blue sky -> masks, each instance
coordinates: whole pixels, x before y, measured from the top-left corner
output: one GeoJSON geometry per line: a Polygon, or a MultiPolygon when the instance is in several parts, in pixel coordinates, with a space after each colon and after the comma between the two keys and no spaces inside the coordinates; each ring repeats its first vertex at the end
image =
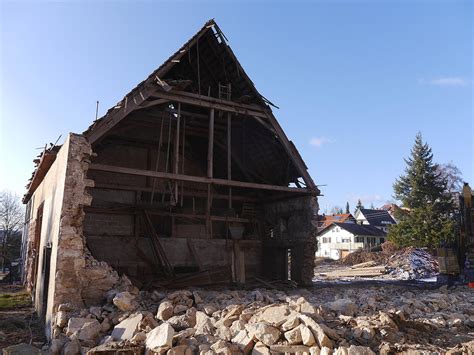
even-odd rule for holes
{"type": "Polygon", "coordinates": [[[9,189],[21,194],[33,168],[32,159],[40,152],[37,148],[71,132],[83,132],[95,117],[95,102],[99,99],[101,115],[174,52],[210,18],[214,17],[228,38],[235,53],[261,93],[280,107],[274,114],[302,154],[316,183],[322,185],[321,211],[336,205],[344,206],[347,200],[353,207],[359,197],[367,206],[373,203],[377,206],[392,198],[392,182],[404,169],[403,158],[408,155],[416,133],[420,131],[432,147],[436,162],[446,163],[451,161],[461,169],[466,180],[474,184],[473,105],[473,7],[471,1],[381,1],[247,2],[97,1],[31,2],[2,0],[0,4],[1,64],[0,189],[9,189]]]}

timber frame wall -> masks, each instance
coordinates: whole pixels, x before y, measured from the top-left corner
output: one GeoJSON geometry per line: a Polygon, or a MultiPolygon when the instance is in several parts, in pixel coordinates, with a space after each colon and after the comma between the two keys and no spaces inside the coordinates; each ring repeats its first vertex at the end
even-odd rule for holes
{"type": "MultiPolygon", "coordinates": [[[[113,245],[123,245],[115,252],[101,255],[108,263],[132,276],[171,277],[177,271],[208,271],[214,265],[230,272],[234,281],[245,282],[245,275],[261,274],[281,278],[288,274],[286,266],[276,273],[264,265],[262,249],[277,248],[287,261],[289,252],[297,243],[292,241],[291,215],[306,209],[312,210],[307,219],[318,212],[315,198],[319,193],[294,145],[288,139],[271,111],[268,100],[259,94],[228,45],[225,36],[212,19],[177,52],[85,132],[95,154],[87,176],[96,182],[89,192],[93,197],[92,205],[86,209],[85,229],[91,251],[99,254],[106,249],[105,236],[113,238],[113,245]],[[277,214],[283,209],[274,209],[275,204],[292,199],[300,200],[300,207],[277,218],[267,215],[270,210],[277,214]],[[122,252],[132,239],[135,258],[122,252]]],[[[309,240],[313,234],[312,225],[303,223],[307,232],[298,238],[309,240]]],[[[302,281],[293,270],[293,278],[302,281]]]]}
{"type": "MultiPolygon", "coordinates": [[[[318,190],[295,146],[288,139],[270,109],[271,103],[257,91],[230,48],[224,35],[212,19],[163,64],[92,125],[81,135],[72,135],[72,143],[93,154],[73,154],[68,157],[68,167],[74,166],[62,185],[44,178],[67,168],[65,163],[55,158],[57,149],[43,155],[28,187],[24,202],[36,200],[30,215],[35,216],[45,180],[58,195],[83,186],[87,202],[70,209],[79,216],[73,221],[64,220],[59,228],[59,238],[71,228],[76,229],[78,253],[89,255],[128,275],[139,287],[155,282],[178,287],[192,281],[184,279],[179,275],[194,275],[193,284],[202,284],[223,281],[246,282],[250,277],[262,275],[274,279],[292,279],[304,284],[311,283],[314,258],[318,190]]],[[[48,234],[41,239],[54,240],[49,245],[54,259],[68,252],[48,234]]],[[[87,272],[77,271],[78,279],[89,286],[87,272]]],[[[60,297],[50,294],[50,310],[54,309],[60,297]]],[[[34,267],[26,275],[28,280],[35,280],[34,267]]],[[[111,277],[107,285],[116,279],[115,274],[111,277]]],[[[83,286],[85,295],[91,290],[83,286]]]]}

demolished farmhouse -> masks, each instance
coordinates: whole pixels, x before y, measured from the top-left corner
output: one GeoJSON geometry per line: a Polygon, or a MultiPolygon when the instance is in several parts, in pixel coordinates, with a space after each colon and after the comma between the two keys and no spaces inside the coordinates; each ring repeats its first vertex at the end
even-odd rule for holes
{"type": "Polygon", "coordinates": [[[294,145],[286,136],[270,109],[271,103],[258,92],[233,53],[217,24],[211,20],[163,64],[82,134],[70,134],[63,145],[47,148],[36,161],[37,165],[23,201],[28,206],[25,233],[27,247],[24,253],[25,281],[34,296],[36,308],[50,326],[59,304],[66,303],[81,307],[100,303],[107,291],[125,274],[139,289],[159,285],[169,287],[199,286],[223,282],[244,283],[254,277],[286,280],[290,278],[300,284],[310,284],[313,275],[318,191],[294,145]]]}

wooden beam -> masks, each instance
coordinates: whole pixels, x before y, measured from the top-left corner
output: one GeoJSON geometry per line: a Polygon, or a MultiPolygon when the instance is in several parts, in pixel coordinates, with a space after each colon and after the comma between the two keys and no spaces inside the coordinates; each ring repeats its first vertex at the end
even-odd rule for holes
{"type": "MultiPolygon", "coordinates": [[[[138,191],[151,192],[153,188],[142,186],[133,186],[117,184],[105,183],[95,183],[94,188],[101,189],[121,190],[128,191],[138,191]]],[[[184,196],[204,198],[207,197],[207,192],[191,191],[188,189],[184,192],[184,196]]],[[[250,202],[258,202],[259,199],[254,197],[246,196],[233,195],[233,200],[239,201],[250,202]]],[[[228,200],[228,194],[213,194],[213,199],[228,200]]],[[[156,188],[155,187],[155,191],[160,193],[165,192],[165,190],[156,188]]]]}
{"type": "MultiPolygon", "coordinates": [[[[231,153],[231,136],[232,132],[231,130],[232,126],[231,121],[231,114],[229,111],[227,114],[227,179],[231,181],[231,164],[232,160],[231,153]]],[[[228,193],[229,195],[228,206],[230,210],[232,207],[232,187],[229,187],[228,193]]]]}
{"type": "MultiPolygon", "coordinates": [[[[153,211],[149,210],[146,212],[150,215],[154,215],[167,216],[179,218],[185,218],[206,220],[208,217],[205,215],[199,215],[187,213],[177,213],[165,211],[161,211],[155,210],[153,211]]],[[[244,218],[233,217],[217,216],[209,216],[209,220],[220,222],[231,222],[246,223],[250,223],[250,219],[244,218]]]]}
{"type": "MultiPolygon", "coordinates": [[[[176,130],[175,134],[174,153],[174,166],[173,171],[176,175],[177,174],[179,173],[179,149],[180,133],[181,107],[181,103],[178,103],[177,122],[176,130]]],[[[177,205],[178,201],[178,183],[176,182],[175,184],[174,199],[177,205]]]]}
{"type": "MultiPolygon", "coordinates": [[[[146,105],[146,99],[150,97],[151,90],[144,87],[140,87],[127,95],[117,106],[113,108],[103,117],[99,121],[96,126],[86,133],[86,136],[91,144],[97,142],[103,135],[120,122],[133,111],[145,107],[141,105],[146,105]],[[138,104],[138,102],[136,98],[140,99],[138,104]]],[[[160,100],[160,103],[167,101],[160,100]]]]}
{"type": "Polygon", "coordinates": [[[210,111],[209,123],[208,144],[207,166],[207,177],[212,179],[213,175],[213,158],[214,136],[214,116],[215,112],[213,108],[210,111]]]}
{"type": "Polygon", "coordinates": [[[220,111],[229,112],[242,115],[259,117],[263,118],[267,118],[266,112],[257,106],[248,105],[242,104],[227,100],[223,100],[201,95],[178,91],[165,92],[163,91],[155,91],[152,96],[159,98],[175,102],[180,102],[186,104],[208,108],[213,108],[220,111]]]}
{"type": "Polygon", "coordinates": [[[212,191],[211,186],[209,183],[207,186],[206,212],[206,216],[205,214],[206,220],[206,236],[208,239],[212,239],[212,222],[211,217],[212,191]]]}
{"type": "Polygon", "coordinates": [[[267,113],[267,117],[271,125],[275,130],[275,132],[279,138],[285,150],[294,164],[296,168],[303,178],[308,188],[319,194],[319,190],[312,179],[307,170],[307,168],[303,161],[301,156],[292,143],[291,143],[276,119],[271,111],[267,113]]]}
{"type": "Polygon", "coordinates": [[[143,176],[148,176],[172,180],[184,181],[225,186],[229,186],[243,188],[255,189],[276,191],[291,192],[309,194],[314,194],[314,191],[303,188],[297,188],[284,186],[264,184],[238,181],[212,178],[194,176],[188,175],[159,172],[150,171],[141,169],[137,169],[100,164],[93,164],[95,163],[89,165],[89,170],[93,170],[110,172],[124,174],[143,176]]]}
{"type": "Polygon", "coordinates": [[[159,105],[164,104],[168,102],[169,102],[169,100],[161,99],[157,99],[155,100],[144,102],[140,105],[138,109],[142,109],[152,107],[159,105]]]}
{"type": "Polygon", "coordinates": [[[251,110],[255,110],[260,112],[264,112],[264,109],[262,107],[255,104],[248,104],[240,103],[229,100],[217,98],[214,97],[201,95],[189,92],[176,90],[171,92],[191,98],[195,98],[199,100],[205,100],[212,103],[227,105],[238,108],[244,110],[246,109],[251,110]]]}

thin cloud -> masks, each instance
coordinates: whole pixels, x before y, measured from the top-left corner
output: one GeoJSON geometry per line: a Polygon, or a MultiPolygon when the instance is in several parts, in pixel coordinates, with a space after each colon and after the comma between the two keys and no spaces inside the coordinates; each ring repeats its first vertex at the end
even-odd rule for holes
{"type": "Polygon", "coordinates": [[[385,200],[382,195],[376,194],[371,194],[367,195],[351,195],[349,199],[352,203],[356,204],[360,199],[362,203],[367,208],[371,204],[380,204],[380,203],[385,201],[385,200]]]}
{"type": "Polygon", "coordinates": [[[419,79],[419,83],[423,85],[441,86],[446,87],[454,87],[465,86],[469,85],[470,81],[468,79],[461,77],[438,77],[440,78],[426,79],[419,79]]]}
{"type": "Polygon", "coordinates": [[[330,139],[325,137],[314,137],[310,140],[309,144],[316,147],[320,147],[328,143],[331,143],[334,142],[330,139]]]}

